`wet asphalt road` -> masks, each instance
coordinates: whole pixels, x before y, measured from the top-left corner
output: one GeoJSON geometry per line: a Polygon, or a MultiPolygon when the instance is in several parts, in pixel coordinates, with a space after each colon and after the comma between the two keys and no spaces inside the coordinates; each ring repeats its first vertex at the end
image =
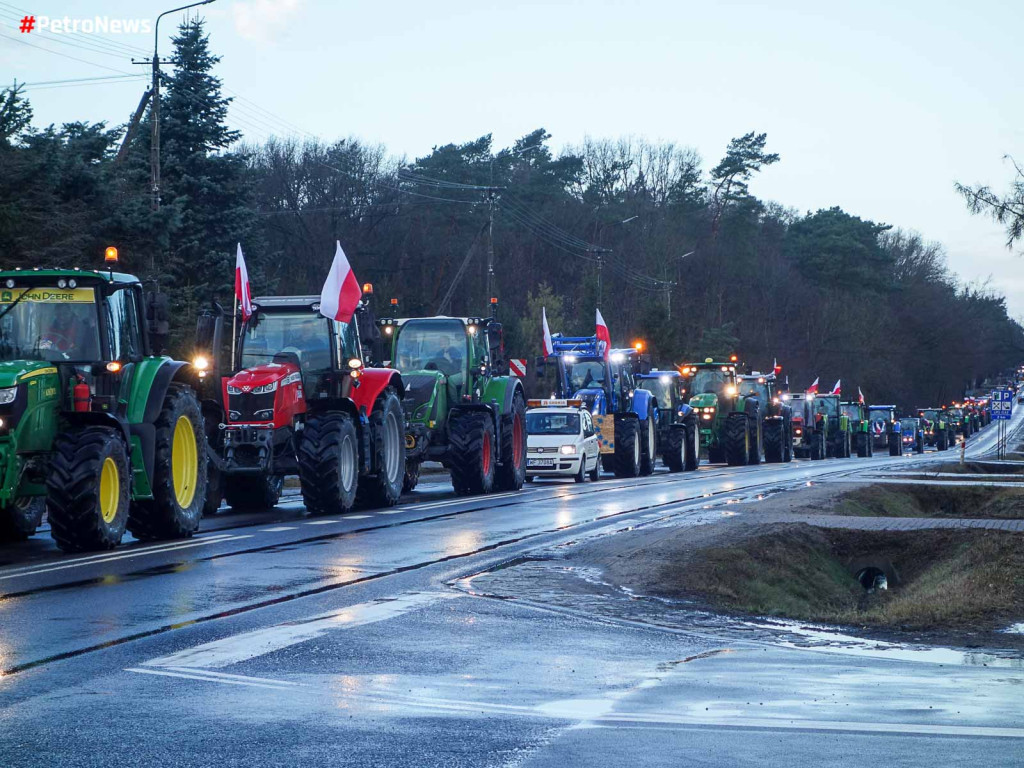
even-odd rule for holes
{"type": "MultiPolygon", "coordinates": [[[[935,664],[893,654],[798,648],[699,631],[683,632],[486,595],[474,589],[472,576],[506,567],[544,548],[633,526],[708,514],[708,505],[874,469],[928,465],[952,453],[916,457],[833,460],[738,468],[703,466],[695,473],[585,483],[538,482],[519,493],[457,500],[442,483],[429,483],[396,509],[314,519],[299,518],[296,501],[267,516],[217,516],[192,541],[128,545],[112,553],[63,557],[44,537],[0,552],[0,766],[215,765],[611,766],[626,765],[1019,765],[1024,754],[1024,667],[1010,663],[987,667],[947,657],[935,664]]],[[[969,454],[988,451],[993,429],[972,438],[969,454]]]]}

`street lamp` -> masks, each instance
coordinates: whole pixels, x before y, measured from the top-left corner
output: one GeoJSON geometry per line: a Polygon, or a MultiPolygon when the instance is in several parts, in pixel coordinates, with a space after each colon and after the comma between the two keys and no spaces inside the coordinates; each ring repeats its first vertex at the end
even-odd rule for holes
{"type": "Polygon", "coordinates": [[[153,105],[151,113],[151,167],[153,202],[154,211],[160,208],[160,102],[159,83],[160,79],[158,46],[159,36],[159,23],[163,16],[214,2],[216,0],[201,0],[196,2],[166,11],[158,15],[155,23],[154,38],[154,51],[152,61],[152,91],[153,105]]]}

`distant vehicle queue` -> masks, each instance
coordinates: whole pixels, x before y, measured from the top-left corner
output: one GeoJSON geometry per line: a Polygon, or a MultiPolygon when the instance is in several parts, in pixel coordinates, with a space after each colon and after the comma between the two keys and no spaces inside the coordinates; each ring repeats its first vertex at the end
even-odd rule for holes
{"type": "Polygon", "coordinates": [[[561,476],[583,482],[607,472],[622,479],[652,475],[659,462],[671,472],[695,471],[702,461],[734,466],[846,457],[946,449],[985,426],[992,417],[984,397],[900,415],[895,407],[842,399],[839,381],[830,393],[818,393],[817,380],[803,392],[789,392],[777,364],[765,373],[740,364],[736,355],[652,369],[641,344],[615,349],[599,310],[593,336],[571,337],[551,333],[542,316],[544,346],[531,387],[521,360],[511,369],[494,298],[488,316],[397,317],[397,300],[391,300],[392,317],[375,317],[371,284],[358,285],[340,246],[321,295],[252,297],[240,248],[237,256],[235,308],[229,315],[217,306],[199,317],[192,361],[175,361],[162,354],[169,326],[166,296],[144,293],[136,278],[112,272],[117,249],[107,249],[107,269],[0,272],[0,460],[5,468],[0,495],[0,537],[21,540],[35,533],[46,511],[56,544],[68,552],[117,547],[127,529],[140,539],[187,538],[223,503],[244,511],[273,508],[288,476],[296,476],[307,515],[343,514],[355,507],[390,507],[418,484],[423,462],[438,462],[448,470],[454,492],[461,495],[520,490],[526,481],[561,476]],[[527,399],[527,389],[553,389],[545,399],[527,399]]]}

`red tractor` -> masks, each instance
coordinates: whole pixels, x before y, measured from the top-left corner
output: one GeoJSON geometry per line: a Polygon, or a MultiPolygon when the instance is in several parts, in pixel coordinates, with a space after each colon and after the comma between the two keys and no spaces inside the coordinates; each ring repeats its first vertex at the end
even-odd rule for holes
{"type": "MultiPolygon", "coordinates": [[[[405,470],[404,418],[400,402],[405,390],[398,370],[364,367],[357,317],[347,325],[320,316],[318,296],[279,296],[253,299],[253,314],[243,324],[237,339],[238,370],[222,377],[209,365],[203,403],[212,451],[208,513],[216,510],[222,496],[235,509],[267,509],[278,503],[285,476],[298,474],[306,510],[313,515],[344,513],[358,503],[365,506],[391,506],[399,502],[405,470]]],[[[217,359],[219,321],[200,322],[199,353],[217,359]]]]}

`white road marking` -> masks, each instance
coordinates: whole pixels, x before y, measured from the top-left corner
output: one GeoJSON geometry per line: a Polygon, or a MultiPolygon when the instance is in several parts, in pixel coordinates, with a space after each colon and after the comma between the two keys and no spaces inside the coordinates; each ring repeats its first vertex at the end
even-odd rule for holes
{"type": "Polygon", "coordinates": [[[335,524],[341,521],[340,520],[330,519],[324,520],[317,520],[307,521],[302,524],[306,525],[322,525],[335,524]]]}
{"type": "Polygon", "coordinates": [[[372,516],[369,515],[355,514],[349,514],[351,515],[346,515],[341,518],[347,520],[362,519],[368,519],[372,516]]]}
{"type": "Polygon", "coordinates": [[[296,530],[298,529],[297,526],[279,526],[265,529],[259,529],[259,532],[280,532],[296,530]]]}
{"type": "Polygon", "coordinates": [[[377,510],[375,514],[384,515],[388,515],[399,514],[405,511],[401,509],[389,509],[385,510],[377,510]]]}
{"type": "Polygon", "coordinates": [[[223,667],[244,661],[322,636],[331,630],[346,629],[387,620],[424,607],[439,600],[460,597],[459,593],[443,592],[411,592],[392,599],[384,599],[351,606],[341,611],[328,613],[239,634],[201,645],[145,662],[142,666],[197,670],[223,667]]]}
{"type": "Polygon", "coordinates": [[[28,569],[15,573],[5,573],[0,576],[0,581],[73,568],[122,560],[153,554],[163,554],[210,544],[216,544],[252,538],[252,535],[240,535],[238,536],[224,536],[199,540],[189,540],[158,548],[152,548],[126,551],[83,562],[79,561],[50,566],[41,566],[30,570],[28,569]]]}
{"type": "Polygon", "coordinates": [[[222,684],[266,688],[277,690],[289,690],[290,684],[282,682],[279,685],[276,681],[260,682],[260,678],[238,679],[217,678],[206,676],[201,671],[186,673],[162,669],[127,668],[126,671],[138,673],[196,680],[208,682],[214,682],[222,684]]]}

